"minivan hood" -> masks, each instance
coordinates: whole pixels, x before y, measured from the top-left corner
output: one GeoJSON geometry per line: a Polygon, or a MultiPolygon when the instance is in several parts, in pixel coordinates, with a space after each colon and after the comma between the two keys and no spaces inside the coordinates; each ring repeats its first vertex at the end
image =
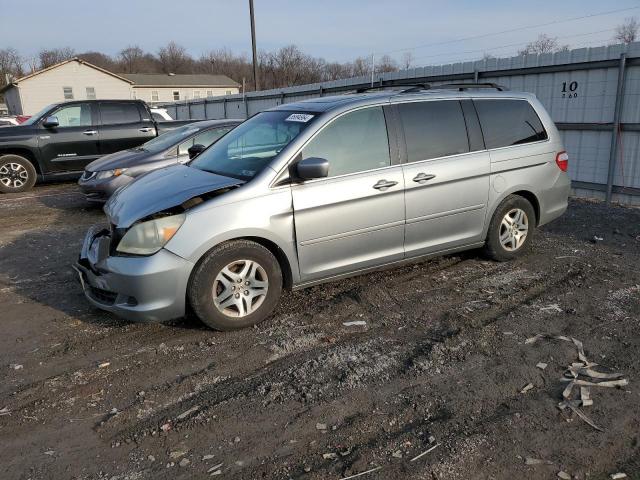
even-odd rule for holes
{"type": "Polygon", "coordinates": [[[149,172],[130,184],[116,191],[106,204],[104,210],[111,222],[118,228],[128,228],[137,221],[155,213],[180,205],[192,198],[221,189],[242,185],[244,181],[211,173],[184,165],[178,164],[149,172]]]}
{"type": "Polygon", "coordinates": [[[116,152],[102,157],[88,164],[85,168],[85,170],[92,172],[111,170],[118,168],[126,168],[138,165],[145,162],[155,155],[154,153],[139,149],[129,149],[116,152]]]}

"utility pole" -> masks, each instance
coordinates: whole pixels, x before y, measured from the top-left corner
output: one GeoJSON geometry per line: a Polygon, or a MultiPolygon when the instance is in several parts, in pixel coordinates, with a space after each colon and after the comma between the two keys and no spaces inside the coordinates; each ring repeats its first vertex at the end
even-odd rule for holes
{"type": "Polygon", "coordinates": [[[252,44],[253,62],[253,67],[254,85],[256,91],[260,90],[258,74],[257,67],[257,58],[256,41],[255,28],[254,9],[254,5],[253,0],[249,0],[250,17],[251,27],[252,44]]]}
{"type": "Polygon", "coordinates": [[[372,54],[371,57],[371,87],[375,86],[374,85],[374,81],[375,63],[375,54],[372,54]]]}

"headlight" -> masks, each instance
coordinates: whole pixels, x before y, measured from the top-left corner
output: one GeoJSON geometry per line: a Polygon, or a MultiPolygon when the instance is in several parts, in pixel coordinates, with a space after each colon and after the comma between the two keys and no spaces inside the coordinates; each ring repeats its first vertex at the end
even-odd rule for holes
{"type": "Polygon", "coordinates": [[[175,234],[184,222],[186,217],[184,213],[172,216],[164,217],[140,223],[135,225],[128,230],[116,248],[118,252],[141,255],[150,255],[160,250],[175,234]]]}
{"type": "Polygon", "coordinates": [[[99,171],[97,174],[96,179],[100,179],[98,180],[110,178],[115,176],[115,177],[119,176],[124,173],[127,169],[125,168],[118,168],[118,169],[103,171],[99,171]]]}

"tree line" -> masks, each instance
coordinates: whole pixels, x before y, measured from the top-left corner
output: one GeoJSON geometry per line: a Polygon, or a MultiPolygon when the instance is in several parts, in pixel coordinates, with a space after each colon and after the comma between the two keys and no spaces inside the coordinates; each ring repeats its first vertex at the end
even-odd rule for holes
{"type": "MultiPolygon", "coordinates": [[[[244,54],[237,54],[226,48],[211,50],[197,58],[192,57],[183,46],[171,41],[154,53],[147,52],[135,45],[126,47],[114,56],[95,51],[78,52],[71,48],[42,49],[37,56],[23,59],[15,48],[0,49],[0,86],[6,84],[8,75],[14,78],[48,67],[69,59],[76,57],[114,73],[125,73],[224,74],[239,82],[246,78],[248,90],[252,90],[253,73],[251,60],[244,54]]],[[[323,59],[306,54],[296,45],[288,45],[272,52],[260,51],[258,55],[258,67],[262,89],[277,88],[371,74],[371,58],[360,57],[350,62],[329,62],[323,59]]],[[[402,66],[389,56],[383,56],[375,62],[375,73],[381,73],[398,70],[402,66]]]]}
{"type": "MultiPolygon", "coordinates": [[[[0,88],[13,78],[17,78],[31,72],[51,66],[71,58],[77,57],[114,73],[156,73],[193,74],[202,73],[226,75],[239,83],[246,79],[246,91],[253,90],[253,73],[251,59],[245,54],[237,54],[226,48],[211,50],[197,58],[192,57],[183,46],[171,41],[155,53],[147,52],[137,45],[128,46],[113,56],[95,51],[78,52],[69,47],[63,48],[43,49],[34,57],[22,57],[15,48],[0,49],[0,88]]],[[[257,55],[261,89],[279,88],[359,76],[371,76],[372,61],[370,57],[359,57],[349,62],[332,62],[306,54],[297,45],[289,45],[274,51],[260,51],[257,55]]],[[[549,53],[569,50],[569,45],[560,44],[558,38],[542,34],[518,51],[518,55],[549,53]]],[[[387,55],[376,58],[374,76],[382,73],[415,67],[412,51],[406,51],[399,62],[387,55]]],[[[616,27],[613,41],[621,43],[630,43],[637,40],[640,23],[632,16],[616,27]]],[[[494,58],[487,51],[482,58],[494,58]]]]}

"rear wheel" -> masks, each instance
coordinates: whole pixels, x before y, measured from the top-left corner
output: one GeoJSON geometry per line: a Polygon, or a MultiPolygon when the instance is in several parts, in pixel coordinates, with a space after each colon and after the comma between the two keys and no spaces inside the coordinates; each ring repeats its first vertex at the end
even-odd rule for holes
{"type": "Polygon", "coordinates": [[[515,258],[526,252],[530,245],[536,223],[535,212],[530,202],[524,198],[516,195],[510,195],[497,208],[491,220],[484,249],[484,253],[489,257],[498,261],[507,261],[515,258]]]}
{"type": "Polygon", "coordinates": [[[221,245],[211,250],[196,268],[191,280],[188,293],[191,305],[197,316],[209,327],[219,330],[232,330],[254,325],[266,319],[278,303],[282,288],[282,273],[278,262],[268,249],[255,242],[244,240],[236,240],[221,245]]]}
{"type": "Polygon", "coordinates": [[[35,168],[31,162],[22,156],[11,154],[0,156],[0,193],[14,193],[23,192],[29,190],[35,185],[37,174],[35,168]]]}

